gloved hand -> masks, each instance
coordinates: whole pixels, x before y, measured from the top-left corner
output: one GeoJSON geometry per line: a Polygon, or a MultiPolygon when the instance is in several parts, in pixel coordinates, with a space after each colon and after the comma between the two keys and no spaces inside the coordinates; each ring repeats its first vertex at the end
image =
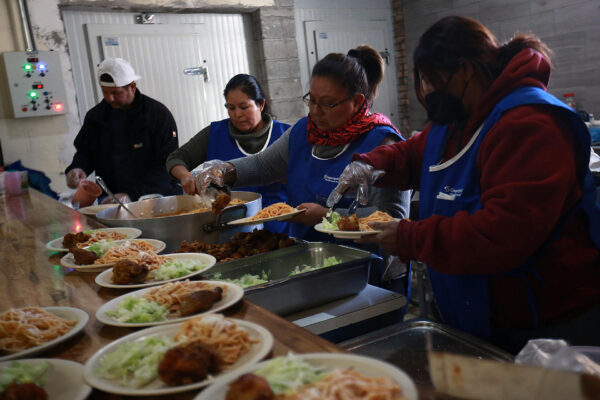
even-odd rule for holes
{"type": "MultiPolygon", "coordinates": [[[[116,193],[113,195],[123,203],[123,204],[131,202],[131,200],[127,193],[116,193]]],[[[102,202],[101,204],[116,204],[114,200],[109,196],[107,196],[102,202]]]]}
{"type": "Polygon", "coordinates": [[[224,186],[226,182],[227,176],[225,175],[230,175],[235,172],[235,168],[232,164],[218,160],[211,160],[203,163],[202,168],[199,173],[192,172],[196,177],[196,190],[199,195],[205,195],[211,182],[218,186],[224,186]]]}
{"type": "Polygon", "coordinates": [[[87,175],[83,169],[79,168],[74,168],[69,171],[66,176],[68,188],[69,187],[74,189],[77,188],[79,184],[82,180],[86,179],[87,175]]]}
{"type": "Polygon", "coordinates": [[[374,183],[378,178],[385,174],[385,172],[381,170],[375,170],[373,166],[362,161],[354,161],[346,166],[339,178],[337,186],[330,194],[326,203],[328,207],[331,207],[339,201],[347,190],[352,190],[357,187],[356,198],[360,205],[366,205],[368,201],[368,187],[374,183]]]}

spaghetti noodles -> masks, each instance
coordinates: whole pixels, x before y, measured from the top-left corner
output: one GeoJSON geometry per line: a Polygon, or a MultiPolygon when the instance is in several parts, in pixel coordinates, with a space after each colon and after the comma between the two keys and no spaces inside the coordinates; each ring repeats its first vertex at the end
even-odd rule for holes
{"type": "Polygon", "coordinates": [[[339,399],[350,400],[401,400],[406,398],[402,396],[402,391],[400,387],[387,378],[373,378],[367,377],[355,371],[347,369],[334,369],[322,379],[314,383],[300,387],[296,392],[278,397],[278,399],[285,400],[335,400],[339,399]]]}
{"type": "Polygon", "coordinates": [[[89,233],[90,237],[86,242],[77,243],[77,247],[82,248],[88,246],[101,240],[113,241],[118,240],[126,239],[127,235],[119,232],[111,231],[93,231],[89,233]]]}
{"type": "MultiPolygon", "coordinates": [[[[206,212],[211,211],[211,208],[201,207],[191,210],[181,210],[165,213],[154,215],[153,218],[180,215],[187,215],[206,212]]],[[[235,205],[244,204],[246,203],[246,201],[236,198],[235,199],[231,199],[227,207],[235,205]]]]}
{"type": "Polygon", "coordinates": [[[278,202],[280,203],[275,203],[263,209],[258,212],[252,217],[247,219],[252,221],[262,219],[279,216],[291,213],[296,211],[296,209],[282,202],[278,202]]]}
{"type": "Polygon", "coordinates": [[[50,341],[65,334],[74,327],[78,321],[68,321],[44,310],[37,307],[27,307],[16,309],[10,309],[0,314],[0,350],[9,351],[17,351],[37,346],[50,341]]]}
{"type": "Polygon", "coordinates": [[[245,330],[240,328],[232,321],[225,318],[220,314],[207,314],[185,321],[178,332],[173,339],[179,342],[186,342],[199,341],[213,349],[219,358],[224,364],[229,365],[233,364],[241,357],[249,351],[252,344],[259,342],[251,339],[249,333],[245,330]]]}
{"type": "Polygon", "coordinates": [[[184,280],[186,281],[170,282],[152,289],[145,293],[142,297],[143,298],[149,301],[153,301],[160,305],[165,307],[171,314],[178,313],[182,300],[191,293],[201,290],[211,290],[218,286],[223,290],[222,296],[225,297],[227,288],[225,285],[221,286],[199,281],[194,281],[184,280]]]}
{"type": "Polygon", "coordinates": [[[359,231],[370,231],[375,230],[366,223],[371,222],[388,222],[395,221],[395,219],[387,213],[377,210],[368,216],[363,218],[359,218],[359,231]]]}
{"type": "Polygon", "coordinates": [[[156,255],[156,248],[149,243],[144,241],[128,241],[116,247],[110,248],[105,254],[94,261],[94,264],[113,264],[123,259],[129,259],[139,264],[143,264],[151,269],[155,269],[160,265],[170,260],[168,257],[156,255]]]}

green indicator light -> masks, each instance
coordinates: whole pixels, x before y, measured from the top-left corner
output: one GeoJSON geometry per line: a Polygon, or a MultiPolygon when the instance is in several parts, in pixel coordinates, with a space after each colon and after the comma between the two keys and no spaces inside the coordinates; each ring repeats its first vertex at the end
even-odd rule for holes
{"type": "Polygon", "coordinates": [[[35,98],[37,97],[37,93],[33,91],[31,91],[30,90],[29,95],[31,98],[35,98]]]}
{"type": "Polygon", "coordinates": [[[32,70],[32,65],[30,64],[26,64],[25,63],[24,68],[26,71],[32,70]]]}

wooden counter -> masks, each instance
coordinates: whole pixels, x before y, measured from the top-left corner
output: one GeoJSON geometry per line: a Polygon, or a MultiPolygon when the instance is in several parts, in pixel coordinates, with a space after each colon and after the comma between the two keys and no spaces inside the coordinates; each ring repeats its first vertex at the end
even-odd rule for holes
{"type": "MultiPolygon", "coordinates": [[[[100,348],[114,340],[135,331],[134,329],[106,326],[95,319],[95,311],[107,301],[123,294],[122,290],[102,288],[93,281],[97,273],[85,273],[62,267],[59,261],[64,254],[46,250],[46,243],[69,232],[105,227],[94,219],[85,216],[33,189],[26,189],[21,196],[12,197],[0,196],[0,312],[12,307],[37,306],[71,306],[85,310],[90,318],[83,332],[56,347],[32,357],[46,358],[51,357],[67,359],[83,363],[100,348]]],[[[225,315],[258,323],[270,331],[274,337],[273,356],[284,355],[291,351],[296,353],[319,352],[345,352],[342,348],[315,335],[250,302],[244,300],[226,311],[225,315]]],[[[94,390],[88,399],[193,399],[197,391],[168,396],[152,397],[135,397],[117,396],[94,390]]],[[[417,386],[420,400],[451,399],[436,392],[431,386],[417,386]]]]}
{"type": "MultiPolygon", "coordinates": [[[[97,309],[107,301],[125,293],[121,290],[103,288],[94,283],[95,273],[82,273],[61,266],[59,261],[64,253],[57,253],[46,249],[46,243],[69,232],[102,227],[100,223],[77,212],[34,189],[28,189],[20,196],[12,197],[0,196],[0,252],[2,259],[0,266],[0,312],[12,307],[37,306],[71,306],[85,310],[90,318],[84,332],[56,347],[35,357],[57,357],[85,363],[90,356],[106,344],[134,331],[134,329],[107,326],[97,321],[94,316],[97,309]]],[[[343,352],[341,348],[289,322],[266,310],[247,301],[242,301],[224,313],[229,316],[259,323],[270,331],[275,339],[272,355],[284,355],[291,351],[298,353],[315,352],[343,352]]],[[[94,390],[88,399],[108,399],[127,398],[122,396],[115,396],[94,390]]],[[[159,398],[163,399],[192,399],[197,391],[159,398]]]]}

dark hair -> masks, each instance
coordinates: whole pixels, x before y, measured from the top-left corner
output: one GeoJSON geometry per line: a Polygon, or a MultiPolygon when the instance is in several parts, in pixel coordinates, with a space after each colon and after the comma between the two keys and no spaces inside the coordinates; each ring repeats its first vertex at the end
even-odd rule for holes
{"type": "MultiPolygon", "coordinates": [[[[100,81],[103,82],[110,83],[114,83],[114,79],[113,78],[110,74],[104,73],[100,76],[100,81]]],[[[126,88],[130,86],[131,84],[131,83],[120,87],[122,88],[126,88]]]]}
{"type": "Polygon", "coordinates": [[[258,105],[264,103],[264,106],[261,115],[263,117],[267,114],[271,114],[270,106],[259,83],[254,76],[246,74],[238,74],[231,78],[226,85],[223,94],[225,98],[231,90],[240,90],[244,93],[258,105]]]}
{"type": "Polygon", "coordinates": [[[370,106],[373,100],[376,96],[378,86],[383,79],[384,69],[383,59],[375,49],[368,45],[361,45],[350,50],[347,55],[339,53],[331,53],[326,56],[315,64],[312,71],[311,77],[321,76],[330,78],[346,89],[351,94],[362,93],[370,106]]]}
{"type": "Polygon", "coordinates": [[[550,61],[551,50],[538,38],[532,34],[517,34],[510,41],[503,45],[499,45],[495,37],[483,24],[472,18],[461,16],[450,16],[441,19],[434,24],[421,36],[413,54],[415,87],[418,98],[422,103],[423,99],[421,88],[421,75],[425,76],[436,89],[444,85],[440,72],[453,73],[458,69],[461,61],[469,61],[490,83],[496,79],[514,56],[525,48],[530,48],[540,53],[550,61]]]}

